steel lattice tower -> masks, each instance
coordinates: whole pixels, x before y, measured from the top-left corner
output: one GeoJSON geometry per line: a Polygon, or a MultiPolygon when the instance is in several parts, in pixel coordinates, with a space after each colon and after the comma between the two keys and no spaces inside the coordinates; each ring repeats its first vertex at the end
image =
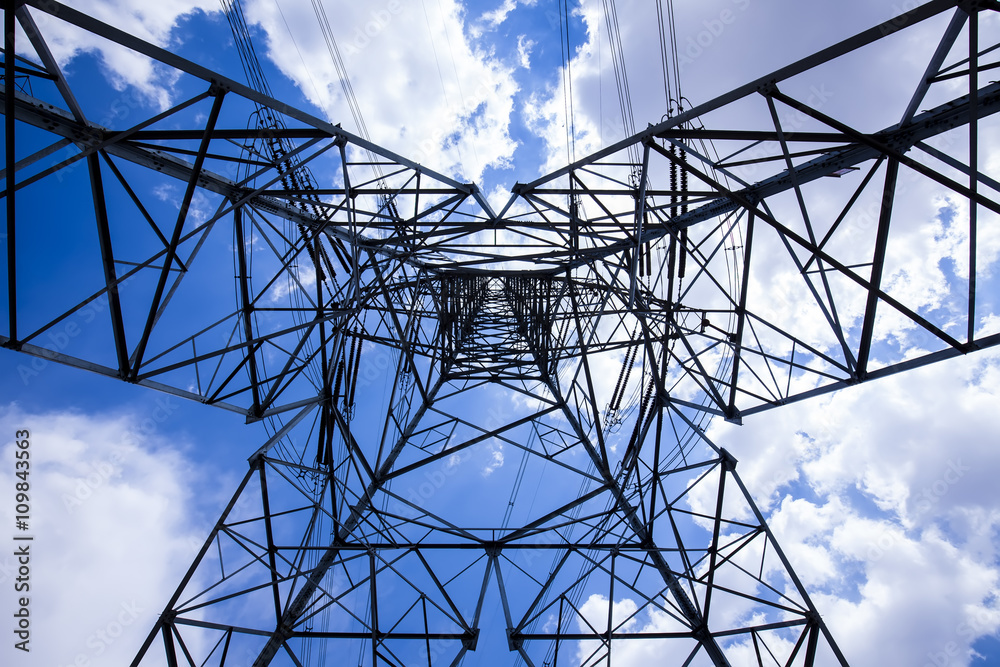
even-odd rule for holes
{"type": "Polygon", "coordinates": [[[997,2],[936,0],[658,124],[534,182],[516,185],[509,203],[497,213],[475,185],[458,182],[268,96],[50,0],[5,3],[4,81],[6,248],[6,347],[232,411],[273,428],[133,665],[307,664],[314,657],[347,655],[365,665],[459,664],[501,645],[527,665],[610,664],[619,652],[656,656],[666,664],[848,664],[742,482],[735,457],[708,440],[703,429],[713,416],[735,421],[795,401],[992,346],[1000,332],[980,330],[983,297],[976,292],[977,230],[996,221],[999,184],[980,164],[979,151],[1000,103],[1000,85],[980,75],[996,43],[984,38],[997,2]],[[961,202],[969,240],[970,280],[959,314],[918,312],[882,280],[893,260],[896,198],[904,174],[961,202]],[[77,97],[51,54],[39,18],[63,22],[150,58],[173,72],[190,98],[152,117],[119,116],[77,97]],[[812,73],[930,24],[943,26],[925,71],[891,125],[868,128],[826,112],[807,86],[812,73]],[[488,450],[497,442],[522,456],[520,471],[485,482],[456,475],[464,458],[488,450]],[[82,307],[106,303],[103,325],[56,351],[43,342],[82,307]],[[874,355],[872,346],[898,325],[922,330],[930,342],[920,357],[874,355]],[[767,282],[777,265],[797,275],[811,300],[791,303],[767,282]],[[50,188],[66,179],[86,183],[93,205],[54,200],[50,188]],[[150,201],[163,184],[180,185],[179,205],[168,219],[150,201]],[[512,501],[525,478],[552,491],[527,510],[512,501]],[[78,247],[55,259],[46,238],[55,233],[81,239],[78,247]],[[34,59],[14,59],[15,20],[27,35],[34,59]],[[375,388],[370,368],[385,368],[391,383],[375,388]],[[847,223],[859,210],[875,211],[868,226],[847,223]],[[32,224],[39,210],[57,229],[32,224]],[[485,609],[498,603],[503,617],[488,619],[485,609]],[[604,600],[601,619],[587,610],[604,600]],[[463,503],[442,487],[462,489],[463,503]],[[29,267],[58,266],[45,276],[29,267]],[[629,609],[607,603],[638,599],[629,609]]]}

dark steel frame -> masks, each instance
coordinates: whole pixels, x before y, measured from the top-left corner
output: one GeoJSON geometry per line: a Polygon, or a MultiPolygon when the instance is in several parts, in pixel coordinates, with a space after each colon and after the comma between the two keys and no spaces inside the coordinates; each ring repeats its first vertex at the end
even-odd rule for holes
{"type": "Polygon", "coordinates": [[[994,45],[979,44],[979,13],[1000,9],[995,1],[932,1],[525,185],[519,183],[505,209],[495,213],[477,186],[455,181],[259,92],[50,0],[5,3],[4,115],[8,330],[2,346],[244,414],[275,425],[275,433],[250,460],[250,469],[132,664],[141,665],[159,637],[167,664],[240,664],[269,665],[277,656],[298,666],[324,642],[361,647],[372,664],[405,664],[415,644],[431,663],[457,664],[479,644],[483,605],[494,594],[502,601],[509,649],[530,665],[566,662],[566,641],[594,647],[585,665],[608,661],[621,642],[663,642],[680,664],[726,664],[735,641],[753,647],[759,664],[814,664],[820,657],[848,664],[736,472],[736,459],[706,439],[702,427],[714,415],[735,421],[775,407],[995,345],[1000,332],[977,333],[977,212],[1000,213],[1000,184],[979,169],[980,128],[1000,107],[1000,84],[978,84],[994,45]],[[903,170],[941,187],[969,206],[969,276],[963,332],[895,297],[885,282],[897,188],[903,170]],[[32,329],[18,279],[20,213],[41,185],[65,173],[84,161],[92,193],[102,287],[32,329]],[[416,504],[391,488],[493,439],[507,443],[532,463],[578,480],[580,492],[521,525],[458,525],[445,507],[416,504]],[[88,120],[32,17],[41,12],[153,59],[201,86],[192,98],[130,126],[107,128],[88,120]],[[898,124],[875,131],[861,130],[786,92],[795,78],[950,12],[950,21],[898,124]],[[751,282],[760,254],[778,249],[798,272],[824,322],[826,345],[761,313],[751,282]],[[189,325],[179,315],[210,234],[232,223],[236,302],[189,325]],[[44,347],[41,338],[104,297],[108,300],[108,343],[78,355],[44,347]],[[377,438],[359,432],[354,411],[371,402],[358,378],[361,358],[379,352],[392,358],[396,372],[377,438]],[[932,343],[921,357],[873,360],[879,314],[888,312],[926,333],[932,343]],[[107,181],[126,194],[157,244],[141,261],[127,262],[107,181]],[[497,426],[465,412],[460,400],[487,387],[518,393],[535,406],[497,426]],[[148,195],[132,186],[142,168],[184,184],[177,215],[161,230],[148,195]],[[623,622],[590,623],[579,609],[582,592],[640,598],[639,610],[623,622]],[[876,228],[864,237],[865,262],[841,254],[847,219],[866,196],[879,202],[876,228]],[[808,204],[823,179],[858,171],[834,222],[821,222],[808,204]],[[752,108],[772,123],[737,129],[713,126],[713,113],[752,108]],[[284,119],[280,129],[236,129],[229,123],[257,106],[284,119]],[[918,112],[929,93],[956,77],[968,77],[968,94],[918,112]],[[767,620],[727,626],[712,609],[739,600],[767,620]],[[336,167],[317,187],[289,186],[287,171],[331,163],[336,167]],[[965,131],[968,164],[934,145],[935,139],[965,131]],[[612,400],[594,365],[610,359],[624,364],[612,400]],[[9,86],[19,77],[56,87],[58,104],[9,86]],[[29,38],[38,62],[13,58],[15,17],[29,38]],[[690,490],[709,486],[716,500],[711,516],[691,511],[690,490]],[[267,611],[257,624],[226,622],[236,603],[267,611]],[[634,632],[629,624],[641,612],[661,616],[666,631],[634,632]],[[138,306],[121,295],[131,279],[156,284],[138,306]],[[191,204],[199,191],[215,197],[215,213],[194,220],[191,204]],[[972,58],[945,64],[966,24],[972,58]],[[51,134],[50,143],[19,152],[19,131],[51,134]],[[195,130],[167,127],[196,108],[208,112],[195,130]],[[323,611],[350,620],[337,630],[313,628],[323,611]],[[553,558],[551,568],[519,562],[520,555],[541,552],[553,558]],[[809,119],[805,131],[781,120],[784,109],[809,119]],[[208,655],[197,655],[192,632],[212,639],[208,655]],[[294,148],[285,156],[259,148],[274,139],[294,148]],[[273,305],[281,280],[290,284],[287,305],[273,305]],[[747,170],[771,167],[768,177],[751,182],[747,170]],[[721,159],[702,149],[710,141],[727,153],[721,159]],[[350,611],[359,597],[368,607],[363,618],[350,611]],[[255,238],[271,252],[253,259],[255,238]]]}

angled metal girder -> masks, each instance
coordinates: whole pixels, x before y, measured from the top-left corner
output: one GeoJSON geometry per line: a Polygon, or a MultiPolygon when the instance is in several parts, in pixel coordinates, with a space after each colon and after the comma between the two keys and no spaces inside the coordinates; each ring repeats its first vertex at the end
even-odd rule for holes
{"type": "Polygon", "coordinates": [[[14,57],[5,58],[4,99],[8,279],[6,347],[275,422],[277,433],[256,453],[248,474],[133,663],[146,664],[160,638],[168,664],[303,664],[325,642],[360,647],[371,664],[456,663],[493,638],[482,619],[488,600],[502,605],[506,647],[528,664],[543,664],[570,641],[592,661],[610,660],[618,642],[664,642],[684,665],[698,659],[725,666],[739,642],[783,645],[785,664],[847,663],[735,471],[736,460],[704,438],[703,427],[713,415],[733,420],[816,395],[998,344],[1000,331],[977,331],[976,230],[999,211],[1000,179],[978,163],[983,131],[1000,107],[1000,84],[979,82],[983,56],[997,45],[980,43],[978,22],[996,3],[932,1],[522,186],[498,215],[476,186],[459,182],[56,2],[37,0],[5,14],[5,54],[14,54],[14,20],[20,20],[39,62],[23,70],[38,81],[39,98],[14,89],[14,57]],[[910,303],[887,285],[904,175],[967,203],[971,274],[962,301],[961,333],[928,308],[910,303]],[[123,128],[94,124],[103,114],[78,102],[31,17],[38,10],[156,60],[176,72],[186,101],[123,128]],[[857,127],[820,104],[790,94],[792,79],[953,11],[921,78],[891,127],[857,127]],[[16,219],[39,195],[53,179],[76,179],[85,160],[98,252],[69,276],[59,273],[43,304],[18,299],[18,268],[36,257],[16,219]],[[511,510],[520,482],[512,481],[508,507],[479,495],[473,508],[419,490],[497,441],[523,457],[524,468],[561,492],[522,517],[511,510]],[[888,310],[930,337],[926,353],[912,359],[878,350],[879,316],[888,310]],[[796,276],[820,337],[803,331],[789,315],[799,303],[783,302],[759,281],[769,260],[796,276]],[[84,315],[108,321],[98,343],[46,347],[47,338],[84,315]],[[618,595],[633,596],[663,627],[635,634],[613,616],[618,595]],[[738,600],[753,605],[760,619],[736,627],[720,626],[721,610],[738,600]],[[270,134],[242,129],[247,110],[262,107],[285,122],[270,134]],[[366,386],[366,362],[381,358],[392,385],[384,401],[366,386]],[[751,106],[764,122],[715,127],[712,112],[751,106]],[[967,92],[921,112],[925,100],[959,75],[970,79],[967,92]],[[157,212],[150,190],[180,184],[180,211],[157,212]],[[845,220],[874,202],[873,228],[849,236],[845,220]],[[817,213],[811,198],[836,183],[835,216],[817,213]],[[964,26],[969,25],[969,63],[953,55],[964,26]],[[605,600],[607,614],[598,621],[584,613],[585,602],[605,600]],[[316,186],[288,174],[307,167],[324,177],[316,186]],[[706,489],[713,502],[700,514],[691,489],[706,489]],[[240,617],[241,604],[268,611],[264,621],[240,617]],[[500,399],[518,407],[495,419],[488,408],[500,399]],[[968,147],[966,160],[941,145],[954,139],[968,147]],[[382,172],[377,174],[354,150],[372,151],[382,172]],[[701,141],[717,142],[724,158],[699,150],[701,141]],[[785,109],[810,119],[801,127],[782,118],[785,109]],[[261,148],[268,139],[284,141],[280,156],[261,148]],[[325,612],[341,625],[316,629],[325,612]],[[189,118],[204,111],[209,122],[196,128],[189,118]],[[619,367],[618,382],[599,373],[619,367]]]}

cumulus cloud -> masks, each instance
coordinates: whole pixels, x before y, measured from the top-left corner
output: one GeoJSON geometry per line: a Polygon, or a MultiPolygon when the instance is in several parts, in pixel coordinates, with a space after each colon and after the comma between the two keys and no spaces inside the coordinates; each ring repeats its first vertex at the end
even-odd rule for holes
{"type": "Polygon", "coordinates": [[[738,428],[715,422],[709,432],[741,461],[739,469],[759,505],[771,515],[768,522],[852,664],[924,664],[945,653],[950,664],[969,665],[975,640],[1000,630],[1000,611],[995,604],[1000,580],[996,544],[989,538],[1000,526],[1000,511],[992,501],[993,474],[1000,462],[990,433],[1000,432],[1000,421],[994,408],[1000,391],[1000,354],[988,352],[867,384],[815,402],[783,409],[738,428]]]}
{"type": "MultiPolygon", "coordinates": [[[[78,29],[51,15],[32,10],[32,14],[54,56],[62,68],[68,67],[74,58],[82,54],[93,54],[99,59],[112,85],[121,92],[136,91],[141,101],[165,109],[172,101],[170,86],[176,79],[176,75],[154,61],[118,45],[78,29]]],[[[67,1],[69,6],[138,38],[164,48],[175,46],[180,37],[175,30],[185,18],[196,12],[219,11],[218,1],[213,0],[180,0],[176,2],[150,2],[138,3],[127,0],[100,1],[88,0],[67,1]]]]}
{"type": "MultiPolygon", "coordinates": [[[[1000,463],[992,434],[1000,431],[1000,417],[993,408],[1000,394],[1000,353],[988,352],[863,385],[811,403],[790,406],[740,427],[714,422],[708,434],[740,460],[737,470],[768,519],[770,527],[850,664],[976,665],[975,643],[1000,631],[998,547],[993,537],[1000,528],[1000,510],[993,501],[994,473],[1000,463]]],[[[611,616],[621,632],[663,632],[671,629],[655,610],[639,609],[638,600],[626,595],[615,601],[611,616]]],[[[625,667],[647,664],[664,649],[662,642],[648,641],[616,645],[614,664],[625,667]]],[[[581,607],[581,614],[603,632],[608,620],[608,598],[593,594],[581,607]]],[[[695,512],[714,513],[715,496],[692,489],[686,500],[695,512]]],[[[751,645],[737,641],[726,648],[734,664],[756,664],[751,645]]],[[[714,624],[745,621],[738,603],[713,609],[714,624]]],[[[580,642],[577,653],[581,661],[603,650],[598,642],[580,642]]],[[[783,639],[770,637],[777,651],[783,639]]],[[[819,664],[834,664],[828,653],[819,664]]]]}
{"type": "MultiPolygon", "coordinates": [[[[32,535],[29,590],[31,621],[30,662],[7,641],[0,650],[4,664],[58,665],[81,664],[129,664],[208,532],[195,517],[192,491],[200,476],[176,445],[165,441],[148,422],[166,414],[170,404],[164,399],[150,415],[121,413],[89,416],[73,412],[26,412],[14,404],[0,409],[0,426],[11,436],[21,429],[29,430],[30,521],[25,535],[32,535]]],[[[0,577],[5,583],[0,609],[7,620],[13,617],[16,601],[12,586],[19,567],[8,548],[0,559],[0,577]]],[[[10,498],[0,506],[0,516],[5,526],[15,526],[15,508],[10,498]]],[[[15,443],[9,438],[0,451],[0,458],[13,466],[15,443]]],[[[4,472],[10,489],[12,472],[4,472]]]]}
{"type": "MultiPolygon", "coordinates": [[[[912,372],[758,417],[739,430],[716,422],[710,435],[741,459],[739,470],[849,659],[856,664],[970,664],[975,640],[1000,629],[998,549],[994,536],[1000,524],[991,472],[996,470],[1000,357],[991,352],[912,372]]],[[[193,554],[186,514],[191,495],[190,464],[172,448],[121,440],[137,423],[128,416],[30,415],[9,407],[0,417],[8,432],[31,423],[37,458],[38,542],[38,638],[59,636],[60,644],[38,642],[40,654],[54,664],[71,664],[79,655],[126,663],[193,554]]],[[[357,99],[374,142],[458,178],[479,181],[487,170],[510,168],[518,143],[511,120],[519,114],[543,141],[529,168],[543,174],[566,163],[565,93],[557,73],[539,71],[539,44],[519,34],[514,62],[504,62],[476,39],[508,22],[518,3],[508,0],[473,18],[461,2],[425,3],[350,4],[337,10],[336,34],[357,99]],[[545,79],[523,97],[514,72],[530,70],[545,79]]],[[[829,4],[781,2],[782,20],[748,0],[680,4],[679,41],[687,95],[695,104],[890,16],[889,8],[873,3],[829,4]],[[782,49],[760,49],[760,43],[781,43],[782,49]]],[[[969,273],[967,211],[935,185],[930,202],[899,197],[884,285],[889,292],[914,310],[959,318],[953,302],[969,273]]],[[[247,13],[270,58],[328,118],[353,129],[340,80],[309,4],[247,0],[247,13]]],[[[575,141],[578,157],[623,138],[601,2],[585,0],[579,10],[586,34],[574,36],[575,141]]],[[[834,346],[820,313],[802,280],[779,245],[758,244],[751,309],[824,349],[834,346]]],[[[145,104],[168,106],[172,74],[150,62],[33,11],[64,67],[85,52],[98,58],[116,89],[136,91],[145,104]]],[[[882,118],[882,100],[909,93],[924,64],[911,48],[873,53],[875,65],[899,55],[906,75],[829,81],[829,112],[875,131],[899,118],[882,118]]],[[[668,105],[648,66],[660,60],[651,5],[634,0],[619,4],[626,57],[630,70],[636,125],[660,120],[668,105]]],[[[214,0],[155,3],[77,2],[72,6],[163,47],[179,43],[178,25],[193,12],[218,11],[214,0]]],[[[913,324],[881,307],[875,339],[896,347],[875,349],[875,356],[915,354],[923,344],[913,324]]],[[[863,202],[845,222],[851,232],[831,241],[830,250],[859,253],[858,263],[869,262],[873,224],[863,202]]],[[[980,211],[979,277],[993,277],[1000,248],[1000,225],[980,211]]],[[[615,599],[612,617],[625,628],[666,628],[655,615],[634,617],[635,601],[615,599]]],[[[866,294],[855,286],[836,286],[847,327],[858,322],[866,294]]],[[[839,211],[836,196],[814,196],[809,203],[828,223],[839,211]]],[[[615,665],[649,664],[648,646],[617,653],[615,665]]],[[[607,619],[609,600],[594,595],[583,606],[585,618],[607,619]]],[[[503,465],[503,445],[491,443],[481,470],[486,477],[503,465]]],[[[927,182],[903,170],[900,194],[928,191],[927,182]]],[[[616,378],[621,356],[610,355],[594,364],[601,375],[616,378]]],[[[775,202],[775,211],[795,217],[795,202],[775,202]]],[[[495,188],[488,197],[498,211],[507,195],[495,188]]],[[[999,154],[992,151],[981,160],[994,174],[999,154]]],[[[712,499],[691,494],[691,503],[708,506],[712,499]]],[[[9,576],[11,563],[0,558],[0,576],[9,576]]],[[[929,48],[908,33],[909,46],[929,48]]],[[[11,526],[10,503],[0,509],[11,526]]],[[[517,394],[514,407],[530,406],[517,394]]],[[[599,386],[602,403],[611,386],[599,386]]]]}
{"type": "MultiPolygon", "coordinates": [[[[488,53],[479,50],[469,38],[463,5],[450,0],[433,3],[389,3],[377,6],[350,4],[337,8],[337,21],[332,24],[333,36],[370,137],[376,143],[428,167],[467,181],[478,182],[487,168],[505,169],[517,145],[510,133],[510,120],[517,88],[510,68],[488,53]]],[[[248,20],[263,28],[269,57],[333,123],[343,122],[345,128],[359,133],[349,111],[340,77],[312,7],[305,2],[279,8],[274,2],[246,2],[248,20]]]]}

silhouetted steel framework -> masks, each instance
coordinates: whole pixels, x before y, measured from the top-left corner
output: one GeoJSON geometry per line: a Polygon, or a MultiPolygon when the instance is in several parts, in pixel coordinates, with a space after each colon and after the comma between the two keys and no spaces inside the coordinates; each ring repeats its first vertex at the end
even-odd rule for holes
{"type": "Polygon", "coordinates": [[[978,229],[997,222],[999,184],[980,167],[981,139],[1000,104],[1000,83],[979,85],[997,43],[980,43],[980,26],[997,2],[933,1],[663,122],[534,182],[519,185],[498,214],[476,186],[453,180],[218,74],[50,0],[5,4],[4,70],[7,348],[231,410],[271,425],[270,438],[250,459],[250,469],[133,663],[137,665],[305,664],[328,656],[370,665],[457,664],[490,644],[491,626],[525,665],[610,664],[614,655],[645,655],[670,664],[847,664],[736,471],[736,459],[704,437],[711,416],[732,419],[994,345],[1000,335],[980,322],[985,300],[976,290],[978,229]],[[924,191],[945,191],[968,238],[968,291],[961,306],[930,312],[913,307],[884,280],[894,258],[894,229],[913,223],[893,216],[903,174],[909,199],[924,191]],[[894,125],[871,128],[837,117],[811,76],[820,68],[858,65],[868,49],[917,27],[937,30],[940,43],[894,125]],[[77,98],[46,45],[45,28],[58,22],[154,59],[191,97],[148,119],[127,102],[77,98]],[[522,469],[500,499],[487,494],[457,504],[442,487],[483,484],[454,472],[497,442],[522,455],[522,469]],[[898,328],[925,332],[920,356],[872,348],[898,328]],[[514,502],[524,474],[543,482],[548,492],[527,510],[514,502]],[[809,300],[796,302],[769,279],[782,271],[797,276],[809,300]],[[15,14],[35,57],[14,58],[15,14]],[[265,109],[271,129],[247,128],[247,118],[265,109]],[[73,186],[91,191],[92,207],[73,198],[73,186]],[[381,367],[390,381],[373,387],[370,369],[381,367]],[[81,329],[79,318],[100,311],[100,322],[81,329]],[[180,203],[166,218],[163,193],[180,203]],[[308,167],[318,182],[294,174],[308,167]],[[490,626],[489,607],[503,610],[490,626]]]}

